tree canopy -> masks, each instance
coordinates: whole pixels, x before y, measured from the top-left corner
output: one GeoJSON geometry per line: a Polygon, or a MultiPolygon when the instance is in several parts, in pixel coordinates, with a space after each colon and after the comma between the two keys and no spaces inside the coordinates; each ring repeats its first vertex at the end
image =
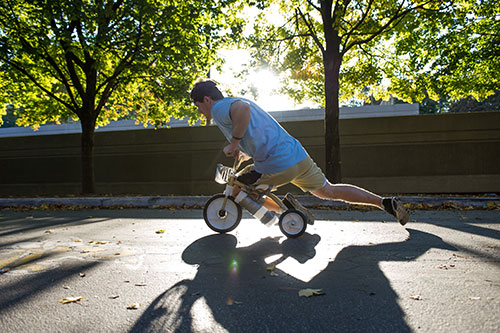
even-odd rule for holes
{"type": "Polygon", "coordinates": [[[242,23],[226,17],[233,17],[226,6],[235,1],[209,1],[101,0],[69,0],[41,1],[5,0],[0,5],[0,105],[13,104],[20,115],[20,125],[33,125],[70,118],[81,118],[84,112],[90,112],[98,125],[103,125],[125,113],[135,110],[140,121],[163,125],[172,115],[181,116],[194,111],[189,105],[186,92],[200,73],[206,72],[215,59],[213,50],[228,36],[220,34],[223,29],[237,33],[242,23]]]}
{"type": "Polygon", "coordinates": [[[368,100],[372,95],[377,99],[386,99],[391,95],[410,103],[423,101],[427,96],[436,101],[443,98],[451,102],[471,96],[480,101],[493,94],[499,88],[500,68],[500,2],[491,0],[479,1],[472,0],[448,1],[274,1],[261,14],[257,22],[255,33],[249,41],[254,47],[255,61],[269,66],[278,72],[285,73],[282,91],[299,101],[309,99],[321,104],[325,104],[323,59],[319,45],[326,45],[320,5],[331,2],[335,18],[333,23],[340,40],[339,47],[343,57],[339,75],[340,85],[339,97],[341,104],[353,99],[368,100]],[[282,21],[274,25],[276,12],[281,13],[282,21]],[[399,10],[401,15],[393,15],[399,10]]]}
{"type": "Polygon", "coordinates": [[[392,40],[390,61],[386,62],[383,68],[390,82],[388,91],[408,101],[421,101],[428,95],[432,100],[447,99],[452,103],[462,98],[473,98],[480,102],[500,88],[500,22],[500,2],[488,0],[482,1],[462,0],[454,2],[444,12],[413,12],[397,28],[392,36],[392,40]]]}

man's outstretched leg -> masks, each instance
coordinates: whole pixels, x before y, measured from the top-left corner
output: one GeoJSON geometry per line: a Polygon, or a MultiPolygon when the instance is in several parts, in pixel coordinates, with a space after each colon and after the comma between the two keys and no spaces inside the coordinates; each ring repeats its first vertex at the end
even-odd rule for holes
{"type": "Polygon", "coordinates": [[[383,198],[380,196],[356,186],[348,184],[332,184],[328,181],[320,190],[311,191],[312,194],[322,199],[334,200],[338,200],[353,204],[357,204],[374,206],[386,211],[396,217],[396,218],[401,225],[405,225],[409,219],[409,212],[397,198],[383,198]]]}

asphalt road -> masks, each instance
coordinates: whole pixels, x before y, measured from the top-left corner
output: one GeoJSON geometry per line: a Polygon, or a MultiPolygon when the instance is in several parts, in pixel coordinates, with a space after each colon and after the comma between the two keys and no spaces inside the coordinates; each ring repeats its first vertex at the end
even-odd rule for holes
{"type": "Polygon", "coordinates": [[[214,234],[204,223],[201,210],[126,209],[123,210],[31,211],[0,210],[0,332],[348,332],[500,332],[500,211],[474,210],[416,211],[405,229],[383,212],[337,211],[314,210],[317,220],[300,239],[284,239],[277,226],[267,228],[246,214],[238,229],[227,235],[214,234]],[[298,292],[305,289],[320,289],[323,295],[302,298],[298,292]],[[81,299],[65,304],[59,301],[65,299],[81,299]],[[126,309],[135,304],[136,309],[126,309]]]}

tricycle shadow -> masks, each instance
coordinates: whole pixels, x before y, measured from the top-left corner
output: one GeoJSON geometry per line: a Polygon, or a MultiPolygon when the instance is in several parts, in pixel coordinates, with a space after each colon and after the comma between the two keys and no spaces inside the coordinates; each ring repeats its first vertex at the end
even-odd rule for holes
{"type": "Polygon", "coordinates": [[[409,230],[410,236],[407,241],[365,246],[346,246],[325,269],[310,281],[306,283],[278,270],[278,276],[273,276],[267,268],[277,263],[266,263],[265,259],[281,253],[280,262],[290,256],[302,264],[315,256],[315,247],[320,240],[319,236],[306,233],[301,238],[285,240],[281,245],[278,238],[265,238],[247,247],[236,248],[237,240],[233,235],[222,234],[204,237],[190,244],[181,255],[186,263],[199,265],[197,274],[193,280],[182,280],[157,297],[134,325],[132,332],[154,331],[169,332],[212,331],[249,332],[275,332],[292,331],[296,332],[327,331],[411,331],[404,319],[404,313],[397,303],[398,297],[378,265],[380,261],[408,261],[421,255],[431,248],[453,249],[436,236],[416,230],[409,230]],[[310,298],[298,297],[298,291],[307,288],[323,289],[326,295],[310,298]]]}

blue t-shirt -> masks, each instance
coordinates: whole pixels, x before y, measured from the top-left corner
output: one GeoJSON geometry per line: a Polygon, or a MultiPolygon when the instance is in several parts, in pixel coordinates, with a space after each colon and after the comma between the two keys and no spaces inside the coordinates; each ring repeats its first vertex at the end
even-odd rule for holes
{"type": "Polygon", "coordinates": [[[278,172],[289,168],[300,162],[308,156],[300,142],[287,133],[275,119],[253,102],[243,98],[227,97],[215,102],[212,107],[211,113],[215,123],[219,128],[227,139],[231,142],[232,134],[232,122],[229,111],[232,103],[239,100],[248,102],[250,106],[250,122],[247,130],[240,142],[240,150],[253,158],[254,164],[254,168],[258,173],[266,174],[278,172]]]}

